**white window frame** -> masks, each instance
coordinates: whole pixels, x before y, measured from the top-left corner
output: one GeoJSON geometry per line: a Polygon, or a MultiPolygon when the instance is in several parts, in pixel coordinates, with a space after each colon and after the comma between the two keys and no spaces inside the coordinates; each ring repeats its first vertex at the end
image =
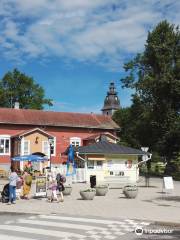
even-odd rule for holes
{"type": "Polygon", "coordinates": [[[76,147],[81,146],[81,138],[77,137],[71,137],[70,140],[70,144],[71,144],[76,147]],[[75,144],[73,144],[74,141],[75,144]],[[77,145],[77,143],[78,143],[78,144],[77,145]]]}
{"type": "MultiPolygon", "coordinates": [[[[52,156],[56,156],[56,137],[53,137],[54,145],[54,153],[50,155],[52,156]]],[[[49,149],[50,149],[50,148],[49,147],[49,149]]]]}
{"type": "Polygon", "coordinates": [[[24,139],[23,148],[23,155],[29,155],[30,153],[30,140],[28,140],[24,139]],[[25,143],[27,143],[27,152],[25,152],[25,143]]]}
{"type": "Polygon", "coordinates": [[[102,169],[103,167],[103,162],[101,160],[97,160],[96,163],[96,168],[98,169],[102,169]],[[99,166],[98,163],[101,163],[99,166]]]}
{"type": "Polygon", "coordinates": [[[10,135],[0,135],[0,139],[4,140],[4,149],[3,147],[4,151],[3,153],[0,153],[1,157],[2,155],[6,155],[10,156],[11,150],[11,146],[10,135]],[[8,153],[5,153],[5,141],[8,140],[9,140],[9,149],[8,153]]]}
{"type": "Polygon", "coordinates": [[[87,168],[90,169],[95,169],[95,162],[92,160],[88,160],[87,163],[87,168]]]}
{"type": "Polygon", "coordinates": [[[44,141],[42,141],[42,153],[43,153],[47,156],[48,156],[49,159],[50,155],[50,145],[48,140],[44,141]],[[45,150],[45,142],[47,145],[47,152],[43,151],[45,150]]]}

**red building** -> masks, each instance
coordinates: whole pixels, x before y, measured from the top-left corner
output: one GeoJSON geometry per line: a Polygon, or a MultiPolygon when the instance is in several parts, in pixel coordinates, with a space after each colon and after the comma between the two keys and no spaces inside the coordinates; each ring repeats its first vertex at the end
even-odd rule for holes
{"type": "Polygon", "coordinates": [[[19,155],[27,155],[33,153],[40,152],[45,154],[51,159],[51,163],[56,165],[65,162],[67,157],[63,153],[70,144],[77,146],[88,144],[88,138],[90,141],[103,133],[104,133],[115,139],[116,133],[119,127],[109,116],[93,114],[70,113],[60,112],[56,112],[37,110],[14,109],[0,108],[0,168],[9,169],[11,162],[11,157],[19,155]]]}

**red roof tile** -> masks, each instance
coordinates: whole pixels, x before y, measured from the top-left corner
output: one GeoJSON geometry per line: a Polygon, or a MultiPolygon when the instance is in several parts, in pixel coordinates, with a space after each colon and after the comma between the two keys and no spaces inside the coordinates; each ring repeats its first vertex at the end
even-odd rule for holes
{"type": "Polygon", "coordinates": [[[80,113],[62,112],[54,112],[50,111],[34,110],[16,109],[4,108],[0,108],[0,123],[11,124],[25,125],[48,126],[60,126],[75,127],[86,128],[109,129],[116,129],[120,127],[111,119],[111,117],[102,115],[94,114],[84,114],[80,113]]]}

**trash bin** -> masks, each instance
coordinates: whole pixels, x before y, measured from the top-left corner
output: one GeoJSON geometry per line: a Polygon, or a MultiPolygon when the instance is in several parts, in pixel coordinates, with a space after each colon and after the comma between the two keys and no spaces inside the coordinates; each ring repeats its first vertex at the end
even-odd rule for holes
{"type": "Polygon", "coordinates": [[[96,175],[91,175],[90,178],[90,187],[92,188],[96,187],[96,175]]]}

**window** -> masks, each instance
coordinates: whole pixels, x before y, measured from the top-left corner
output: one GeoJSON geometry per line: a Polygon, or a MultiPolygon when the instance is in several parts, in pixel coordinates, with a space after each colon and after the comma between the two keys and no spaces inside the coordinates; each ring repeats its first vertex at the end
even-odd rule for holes
{"type": "Polygon", "coordinates": [[[87,165],[88,169],[94,169],[94,161],[87,161],[87,165]]]}
{"type": "Polygon", "coordinates": [[[70,143],[71,145],[76,147],[81,146],[81,138],[76,137],[72,137],[71,139],[70,137],[70,143]]]}
{"type": "Polygon", "coordinates": [[[10,155],[10,137],[6,136],[0,136],[0,155],[10,155]]]}
{"type": "Polygon", "coordinates": [[[50,151],[51,155],[55,156],[56,143],[56,139],[55,136],[52,140],[51,138],[50,151]]]}
{"type": "Polygon", "coordinates": [[[102,168],[102,161],[97,161],[97,168],[102,168]]]}
{"type": "Polygon", "coordinates": [[[51,144],[48,140],[46,141],[42,141],[42,151],[46,156],[50,157],[50,155],[53,156],[55,156],[56,143],[56,139],[55,136],[52,140],[51,138],[51,144]]]}
{"type": "Polygon", "coordinates": [[[49,142],[47,141],[43,141],[42,144],[42,152],[47,156],[49,156],[49,142]]]}
{"type": "Polygon", "coordinates": [[[24,140],[24,155],[28,155],[30,152],[30,141],[28,140],[24,140]]]}

